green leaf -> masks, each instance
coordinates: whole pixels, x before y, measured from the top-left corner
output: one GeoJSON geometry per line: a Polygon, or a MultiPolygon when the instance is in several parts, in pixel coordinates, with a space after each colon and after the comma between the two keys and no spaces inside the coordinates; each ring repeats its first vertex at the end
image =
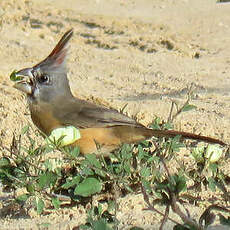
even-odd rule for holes
{"type": "Polygon", "coordinates": [[[33,183],[34,184],[31,183],[29,184],[27,184],[26,188],[29,193],[34,193],[35,189],[35,184],[33,183]]]}
{"type": "Polygon", "coordinates": [[[88,154],[85,156],[89,163],[97,168],[101,169],[102,167],[102,166],[98,160],[95,154],[88,154]]]}
{"type": "Polygon", "coordinates": [[[128,159],[132,158],[133,154],[132,156],[132,150],[131,145],[127,144],[124,144],[121,149],[121,154],[123,159],[128,159]]]}
{"type": "Polygon", "coordinates": [[[61,176],[61,168],[63,163],[64,162],[59,159],[46,159],[43,165],[44,165],[44,166],[47,171],[51,171],[61,176]]]}
{"type": "Polygon", "coordinates": [[[131,169],[130,162],[125,161],[123,166],[125,171],[129,174],[131,173],[131,169]]]}
{"type": "Polygon", "coordinates": [[[186,181],[184,177],[181,176],[179,179],[179,181],[177,183],[177,192],[179,193],[185,191],[186,191],[187,187],[186,185],[186,181]]]}
{"type": "Polygon", "coordinates": [[[170,123],[165,123],[163,126],[164,129],[168,130],[173,129],[173,125],[170,123]]]}
{"type": "Polygon", "coordinates": [[[79,195],[85,197],[87,197],[99,192],[102,190],[102,185],[100,181],[99,181],[95,178],[87,178],[82,182],[75,188],[74,193],[75,195],[79,195]]]}
{"type": "Polygon", "coordinates": [[[169,143],[169,146],[171,151],[176,152],[180,151],[180,148],[183,148],[185,145],[184,144],[180,142],[180,138],[182,138],[178,135],[179,136],[175,136],[169,143]]]}
{"type": "Polygon", "coordinates": [[[29,129],[29,125],[25,126],[21,129],[21,134],[23,135],[27,133],[29,129]]]}
{"type": "Polygon", "coordinates": [[[87,225],[80,225],[79,228],[81,230],[92,230],[92,228],[87,225]]]}
{"type": "Polygon", "coordinates": [[[116,202],[112,200],[109,200],[108,203],[108,208],[107,209],[109,213],[114,213],[116,209],[116,202]]]}
{"type": "MultiPolygon", "coordinates": [[[[84,168],[82,168],[81,173],[82,176],[83,174],[86,178],[86,176],[91,176],[95,175],[94,171],[90,168],[84,165],[84,168]]],[[[83,161],[82,164],[84,163],[83,161]]]]}
{"type": "Polygon", "coordinates": [[[157,164],[160,162],[160,158],[157,156],[154,156],[150,157],[147,161],[147,163],[150,163],[154,161],[156,165],[157,164]]]}
{"type": "Polygon", "coordinates": [[[216,173],[218,169],[218,164],[214,163],[210,163],[209,165],[209,169],[214,173],[216,173]]]}
{"type": "Polygon", "coordinates": [[[156,130],[160,129],[160,125],[161,119],[158,117],[156,117],[153,122],[150,126],[150,128],[154,129],[158,129],[156,130]]]}
{"type": "Polygon", "coordinates": [[[131,193],[135,192],[133,190],[129,185],[125,184],[124,183],[125,190],[126,188],[128,192],[129,191],[131,193]]]}
{"type": "Polygon", "coordinates": [[[193,148],[191,153],[193,157],[197,163],[202,163],[204,162],[204,158],[205,146],[203,145],[198,147],[193,148]]]}
{"type": "Polygon", "coordinates": [[[113,229],[109,227],[104,219],[100,219],[98,220],[93,222],[92,225],[92,229],[95,230],[111,230],[113,229]]]}
{"type": "Polygon", "coordinates": [[[101,216],[103,212],[103,208],[101,204],[99,202],[98,204],[98,208],[97,206],[98,211],[98,215],[101,216]]]}
{"type": "Polygon", "coordinates": [[[211,190],[211,191],[215,192],[216,190],[216,182],[214,178],[210,177],[208,179],[208,186],[211,190]]]}
{"type": "Polygon", "coordinates": [[[192,110],[198,108],[194,105],[186,104],[182,109],[181,111],[184,112],[192,110]]]}
{"type": "Polygon", "coordinates": [[[150,142],[151,141],[143,140],[145,141],[142,141],[139,143],[145,147],[148,147],[150,142]]]}
{"type": "Polygon", "coordinates": [[[49,225],[50,226],[52,225],[49,223],[40,223],[42,224],[38,224],[36,225],[40,228],[38,229],[48,229],[49,225]]]}
{"type": "Polygon", "coordinates": [[[21,179],[25,179],[23,178],[27,177],[26,173],[22,170],[19,168],[14,168],[14,175],[19,179],[20,178],[21,179]]]}
{"type": "Polygon", "coordinates": [[[11,73],[10,78],[10,80],[13,81],[19,81],[23,79],[23,76],[18,76],[16,75],[17,71],[15,70],[11,73]]]}
{"type": "Polygon", "coordinates": [[[55,209],[59,209],[60,207],[61,202],[60,201],[57,197],[55,197],[51,199],[53,205],[55,209]]]}
{"type": "Polygon", "coordinates": [[[52,172],[46,172],[40,176],[39,179],[39,187],[42,189],[46,187],[50,187],[48,186],[53,185],[55,184],[57,179],[57,175],[52,172]]]}
{"type": "Polygon", "coordinates": [[[64,188],[62,189],[68,189],[77,185],[78,185],[81,179],[81,176],[79,175],[74,177],[73,176],[72,180],[68,181],[60,187],[64,188]]]}
{"type": "Polygon", "coordinates": [[[69,153],[73,158],[77,158],[80,154],[80,148],[78,147],[73,147],[75,148],[71,148],[71,151],[70,149],[69,153]]]}
{"type": "Polygon", "coordinates": [[[115,174],[119,175],[122,171],[122,169],[121,165],[118,165],[113,167],[114,169],[115,174]]]}
{"type": "Polygon", "coordinates": [[[44,201],[40,198],[36,197],[36,201],[37,213],[40,215],[43,211],[45,206],[44,201]]]}
{"type": "Polygon", "coordinates": [[[9,158],[5,157],[2,157],[0,160],[0,168],[8,166],[12,165],[11,164],[9,158]]]}
{"type": "Polygon", "coordinates": [[[99,169],[95,169],[94,171],[96,172],[94,173],[102,177],[106,177],[106,173],[99,169]]]}
{"type": "Polygon", "coordinates": [[[187,187],[186,184],[186,180],[184,176],[178,175],[174,175],[170,177],[170,184],[169,182],[168,186],[172,192],[173,191],[176,192],[178,194],[183,191],[186,191],[187,187]]]}
{"type": "Polygon", "coordinates": [[[23,194],[19,196],[15,199],[19,202],[24,202],[28,199],[29,195],[27,194],[23,194]]]}
{"type": "Polygon", "coordinates": [[[150,169],[146,167],[142,168],[140,173],[142,177],[149,177],[151,173],[150,169]]]}
{"type": "Polygon", "coordinates": [[[145,151],[144,151],[142,146],[139,144],[138,147],[138,159],[141,160],[145,157],[145,151]]]}
{"type": "Polygon", "coordinates": [[[146,191],[146,192],[150,193],[152,191],[150,182],[144,179],[141,180],[141,181],[146,191]]]}

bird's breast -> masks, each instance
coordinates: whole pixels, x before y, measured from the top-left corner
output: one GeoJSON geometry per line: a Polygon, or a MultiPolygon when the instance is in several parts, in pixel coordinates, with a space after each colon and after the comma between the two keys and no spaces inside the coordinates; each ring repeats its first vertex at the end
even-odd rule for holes
{"type": "Polygon", "coordinates": [[[31,117],[34,124],[43,132],[47,135],[51,135],[50,134],[52,130],[62,126],[61,122],[57,119],[55,117],[53,114],[52,110],[48,104],[44,103],[40,104],[31,104],[29,105],[31,114],[31,117]]]}

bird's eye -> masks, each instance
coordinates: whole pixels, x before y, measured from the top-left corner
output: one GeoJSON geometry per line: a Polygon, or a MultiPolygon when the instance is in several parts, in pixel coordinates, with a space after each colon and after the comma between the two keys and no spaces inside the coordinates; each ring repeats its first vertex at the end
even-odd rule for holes
{"type": "Polygon", "coordinates": [[[40,83],[48,83],[49,81],[49,76],[47,75],[41,75],[38,80],[39,80],[40,83]]]}

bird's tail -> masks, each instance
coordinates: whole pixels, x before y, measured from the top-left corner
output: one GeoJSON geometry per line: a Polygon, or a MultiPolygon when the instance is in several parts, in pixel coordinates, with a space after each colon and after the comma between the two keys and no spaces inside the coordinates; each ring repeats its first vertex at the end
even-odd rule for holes
{"type": "Polygon", "coordinates": [[[218,139],[206,136],[199,135],[187,132],[171,130],[154,130],[148,129],[147,134],[148,132],[151,136],[160,137],[171,137],[180,136],[184,139],[189,139],[194,140],[201,141],[209,143],[224,145],[226,145],[227,144],[218,139]]]}
{"type": "Polygon", "coordinates": [[[188,139],[210,143],[223,145],[227,145],[223,141],[211,137],[199,135],[187,132],[171,130],[163,130],[149,129],[145,127],[138,127],[122,126],[118,126],[116,130],[116,135],[118,135],[121,139],[123,143],[133,143],[154,137],[170,137],[181,136],[182,139],[188,139]]]}

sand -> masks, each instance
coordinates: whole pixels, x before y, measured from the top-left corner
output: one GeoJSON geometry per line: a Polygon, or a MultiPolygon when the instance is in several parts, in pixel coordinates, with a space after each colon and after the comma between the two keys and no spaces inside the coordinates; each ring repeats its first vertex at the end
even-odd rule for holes
{"type": "MultiPolygon", "coordinates": [[[[194,95],[191,102],[198,109],[179,115],[174,122],[175,129],[179,130],[188,131],[219,138],[229,143],[230,139],[230,75],[230,3],[218,4],[213,0],[86,0],[30,0],[9,0],[0,2],[0,61],[1,65],[0,72],[0,146],[9,146],[14,132],[18,133],[25,124],[32,124],[24,95],[12,87],[9,76],[13,70],[32,66],[46,57],[63,34],[70,28],[74,28],[74,36],[71,42],[68,64],[68,75],[73,93],[79,97],[101,102],[118,109],[127,104],[126,111],[130,116],[136,115],[143,124],[149,124],[157,115],[166,121],[168,117],[171,103],[175,101],[181,104],[186,101],[187,90],[193,85],[194,95]]],[[[71,210],[65,209],[46,216],[29,219],[14,219],[10,218],[0,220],[1,229],[39,229],[38,224],[47,222],[51,223],[50,229],[70,229],[85,221],[85,210],[81,207],[76,207],[71,210]]],[[[154,214],[141,210],[145,206],[142,197],[134,196],[120,199],[118,217],[121,222],[120,229],[136,225],[150,229],[154,229],[160,218],[154,214]]]]}

